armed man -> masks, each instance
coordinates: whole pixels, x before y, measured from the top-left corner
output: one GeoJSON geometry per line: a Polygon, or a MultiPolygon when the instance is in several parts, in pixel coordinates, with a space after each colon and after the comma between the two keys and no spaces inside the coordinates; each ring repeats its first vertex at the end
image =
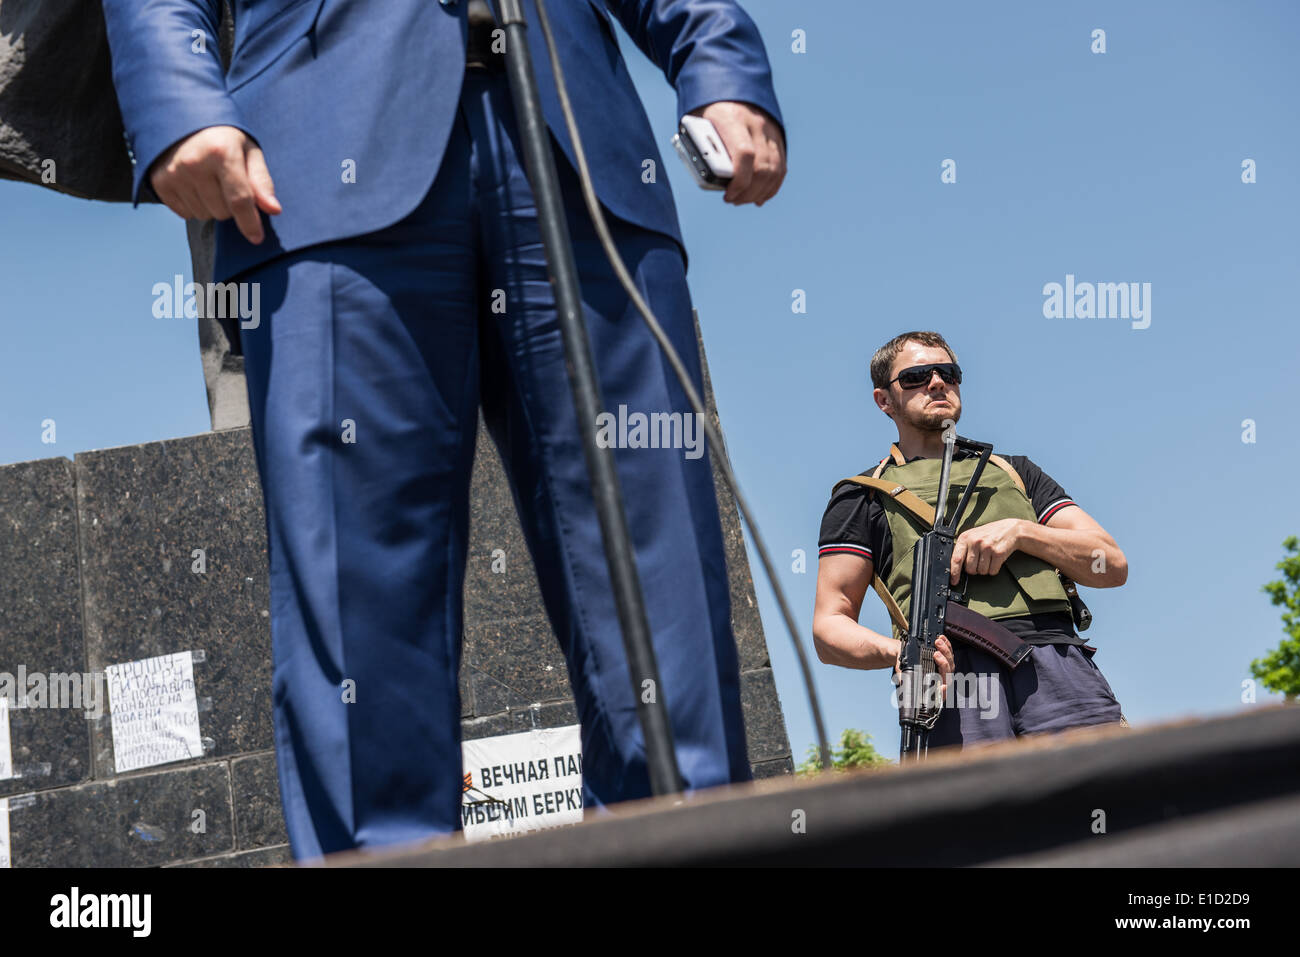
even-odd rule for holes
{"type": "MultiPolygon", "coordinates": [[[[946,515],[966,485],[975,480],[954,531],[948,581],[938,586],[947,596],[948,624],[930,646],[942,704],[927,735],[930,747],[962,746],[1099,724],[1126,724],[1113,691],[1092,658],[1096,650],[1077,633],[1091,622],[1073,584],[1116,588],[1127,581],[1127,562],[1116,541],[1053,480],[1027,457],[981,454],[963,439],[951,451],[951,487],[944,481],[946,515]]],[[[878,465],[835,486],[822,520],[813,632],[821,661],[855,669],[899,668],[900,654],[908,637],[917,547],[935,521],[946,442],[961,415],[961,372],[955,353],[939,333],[916,331],[896,336],[877,351],[870,364],[874,402],[897,426],[898,439],[878,465]],[[891,613],[893,636],[882,635],[857,623],[867,588],[873,585],[891,613]]]]}

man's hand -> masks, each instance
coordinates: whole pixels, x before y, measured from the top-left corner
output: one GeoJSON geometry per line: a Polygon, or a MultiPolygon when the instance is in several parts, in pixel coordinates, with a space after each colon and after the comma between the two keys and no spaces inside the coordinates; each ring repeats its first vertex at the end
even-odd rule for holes
{"type": "Polygon", "coordinates": [[[713,123],[733,163],[734,175],[723,197],[726,202],[740,205],[751,201],[760,206],[776,194],[786,174],[785,143],[780,127],[763,109],[747,103],[732,101],[719,101],[691,111],[691,115],[700,116],[713,123]]]}
{"type": "Polygon", "coordinates": [[[1003,519],[963,531],[956,539],[950,570],[950,580],[953,585],[958,583],[963,566],[969,574],[992,575],[998,573],[1008,556],[1018,548],[1023,520],[1019,519],[1003,519]]]}
{"type": "Polygon", "coordinates": [[[223,221],[234,217],[241,233],[253,244],[260,244],[265,237],[258,210],[274,215],[282,212],[262,151],[242,130],[231,126],[216,126],[203,129],[177,142],[155,161],[148,175],[154,191],[167,207],[185,219],[214,219],[223,221]]]}
{"type": "MultiPolygon", "coordinates": [[[[955,659],[951,645],[945,635],[941,635],[936,638],[934,658],[937,672],[940,677],[940,697],[945,699],[950,677],[954,671],[955,659]]],[[[901,652],[904,644],[899,641],[899,650],[894,667],[894,682],[896,687],[901,686],[901,652]]]]}

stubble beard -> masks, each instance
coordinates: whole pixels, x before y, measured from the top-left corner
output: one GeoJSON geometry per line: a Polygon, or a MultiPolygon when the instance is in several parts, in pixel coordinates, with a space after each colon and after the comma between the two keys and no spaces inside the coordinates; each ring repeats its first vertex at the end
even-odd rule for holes
{"type": "Polygon", "coordinates": [[[954,408],[942,410],[935,412],[920,412],[909,414],[907,418],[908,424],[919,431],[930,432],[943,432],[950,421],[953,425],[960,420],[961,410],[960,405],[954,408]]]}

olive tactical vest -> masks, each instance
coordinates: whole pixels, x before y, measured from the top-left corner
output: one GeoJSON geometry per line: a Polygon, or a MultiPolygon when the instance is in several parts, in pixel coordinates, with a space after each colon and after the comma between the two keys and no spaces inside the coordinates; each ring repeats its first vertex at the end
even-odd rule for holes
{"type": "MultiPolygon", "coordinates": [[[[901,455],[896,455],[874,471],[873,478],[889,486],[888,493],[879,495],[890,528],[892,543],[892,566],[884,585],[901,610],[904,620],[909,615],[915,547],[922,534],[932,527],[905,504],[908,490],[930,509],[937,500],[942,459],[920,459],[900,465],[901,455]]],[[[1041,559],[1018,550],[1010,555],[996,575],[966,575],[967,606],[991,620],[1052,612],[1070,613],[1072,607],[1055,568],[1041,559]]],[[[1013,469],[994,455],[971,495],[957,533],[1002,519],[1015,518],[1036,522],[1036,514],[1013,469]]],[[[952,461],[946,514],[954,509],[979,460],[978,455],[952,461]]],[[[866,485],[872,484],[858,476],[843,481],[866,485]]]]}

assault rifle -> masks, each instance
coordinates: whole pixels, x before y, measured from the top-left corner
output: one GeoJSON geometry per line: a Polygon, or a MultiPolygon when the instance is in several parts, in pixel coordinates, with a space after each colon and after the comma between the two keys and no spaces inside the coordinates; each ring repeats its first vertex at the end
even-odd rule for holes
{"type": "Polygon", "coordinates": [[[981,648],[1014,669],[1033,649],[1002,625],[964,606],[966,573],[962,572],[960,588],[950,587],[950,567],[961,516],[991,454],[993,446],[956,436],[949,428],[944,435],[945,446],[933,527],[922,535],[915,548],[909,626],[900,655],[899,716],[901,731],[900,763],[920,759],[926,754],[929,734],[939,717],[943,705],[940,678],[934,662],[935,640],[942,634],[981,648]],[[979,461],[948,522],[944,521],[954,449],[959,446],[968,451],[980,453],[979,461]]]}

